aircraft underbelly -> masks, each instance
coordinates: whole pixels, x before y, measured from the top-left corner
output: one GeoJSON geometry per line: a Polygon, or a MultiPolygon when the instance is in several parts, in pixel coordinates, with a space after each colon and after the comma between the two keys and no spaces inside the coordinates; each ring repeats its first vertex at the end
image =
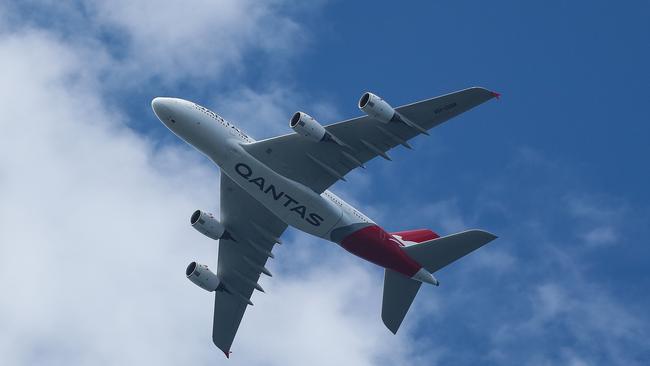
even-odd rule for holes
{"type": "Polygon", "coordinates": [[[222,173],[226,174],[237,184],[284,222],[298,229],[313,235],[329,239],[327,234],[335,227],[342,215],[342,209],[301,184],[288,179],[277,173],[243,151],[237,151],[221,164],[222,173]]]}

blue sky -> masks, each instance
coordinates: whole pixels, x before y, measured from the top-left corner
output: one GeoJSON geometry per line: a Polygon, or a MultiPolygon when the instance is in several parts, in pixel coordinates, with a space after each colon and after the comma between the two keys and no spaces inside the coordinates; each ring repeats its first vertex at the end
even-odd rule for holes
{"type": "Polygon", "coordinates": [[[344,361],[357,365],[384,363],[409,364],[645,365],[650,361],[649,228],[650,213],[649,128],[650,1],[625,2],[411,2],[398,6],[390,2],[196,2],[180,5],[141,0],[111,4],[87,0],[63,5],[40,1],[0,4],[0,81],[9,87],[0,95],[6,115],[2,120],[0,175],[1,200],[0,285],[9,296],[0,301],[0,325],[9,330],[0,337],[0,364],[75,364],[176,363],[190,360],[199,364],[226,364],[210,343],[211,298],[182,279],[184,265],[195,258],[214,263],[214,245],[189,229],[186,218],[194,208],[218,209],[218,170],[164,128],[150,110],[150,99],[162,95],[178,96],[206,105],[258,139],[288,132],[287,120],[295,110],[304,110],[325,124],[360,114],[355,102],[366,89],[380,95],[395,106],[476,85],[502,92],[502,96],[436,128],[430,137],[417,137],[414,151],[396,148],[392,162],[374,161],[332,189],[389,230],[429,227],[443,235],[474,226],[499,234],[499,240],[436,274],[442,286],[422,289],[398,336],[387,334],[379,319],[382,271],[349,255],[338,247],[291,230],[270,267],[276,275],[262,284],[269,294],[254,298],[235,343],[232,363],[295,364],[344,361]],[[16,285],[15,276],[27,258],[39,269],[16,285]],[[33,211],[45,218],[40,230],[33,229],[33,211]],[[94,320],[97,313],[113,322],[105,329],[94,320]],[[80,296],[89,303],[83,308],[69,297],[80,296]],[[94,276],[79,278],[75,268],[94,276]]]}

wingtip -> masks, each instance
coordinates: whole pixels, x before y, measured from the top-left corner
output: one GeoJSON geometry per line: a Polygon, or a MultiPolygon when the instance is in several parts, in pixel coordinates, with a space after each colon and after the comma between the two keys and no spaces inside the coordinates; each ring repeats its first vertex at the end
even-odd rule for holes
{"type": "Polygon", "coordinates": [[[498,236],[492,233],[485,230],[479,229],[472,229],[466,231],[474,233],[474,235],[478,235],[486,240],[486,242],[489,242],[498,238],[498,236]]]}
{"type": "Polygon", "coordinates": [[[401,323],[399,324],[395,324],[391,322],[390,322],[385,318],[383,313],[381,315],[382,321],[387,329],[393,334],[396,335],[397,332],[401,323]]]}
{"type": "Polygon", "coordinates": [[[392,334],[396,335],[396,334],[398,330],[398,328],[396,328],[392,327],[385,323],[385,324],[387,328],[392,334]]]}
{"type": "Polygon", "coordinates": [[[500,99],[501,95],[502,94],[494,91],[491,91],[493,97],[497,99],[498,100],[500,99]]]}
{"type": "Polygon", "coordinates": [[[498,236],[490,232],[488,232],[486,231],[487,236],[490,242],[491,241],[492,241],[498,238],[498,236]]]}
{"type": "Polygon", "coordinates": [[[223,352],[225,355],[228,360],[231,353],[231,351],[223,351],[223,352]]]}

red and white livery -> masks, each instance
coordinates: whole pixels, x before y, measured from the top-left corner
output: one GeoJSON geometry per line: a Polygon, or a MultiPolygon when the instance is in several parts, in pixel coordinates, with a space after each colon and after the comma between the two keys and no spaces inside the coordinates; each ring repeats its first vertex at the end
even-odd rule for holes
{"type": "Polygon", "coordinates": [[[160,97],[153,99],[152,106],[156,115],[172,132],[210,158],[221,170],[220,218],[199,209],[191,215],[190,224],[206,236],[219,241],[218,263],[215,274],[207,266],[193,262],[187,267],[186,276],[196,285],[215,294],[213,341],[227,356],[244,313],[254,290],[264,291],[257,281],[261,274],[272,275],[265,265],[288,225],[335,243],[359,257],[385,268],[382,320],[393,333],[397,331],[422,283],[440,285],[432,273],[493,240],[497,236],[481,230],[471,230],[442,237],[428,229],[410,230],[390,233],[327,189],[352,170],[378,156],[390,161],[387,151],[399,145],[410,148],[408,141],[447,120],[499,95],[479,86],[395,108],[373,93],[364,93],[359,101],[359,108],[367,115],[322,127],[313,117],[301,112],[295,113],[288,124],[296,132],[256,142],[235,126],[207,108],[183,99],[160,97]]]}

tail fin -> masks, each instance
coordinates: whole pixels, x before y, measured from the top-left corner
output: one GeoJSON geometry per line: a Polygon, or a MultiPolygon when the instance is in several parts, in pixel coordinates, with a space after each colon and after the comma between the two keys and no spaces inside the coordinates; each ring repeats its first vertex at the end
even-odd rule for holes
{"type": "MultiPolygon", "coordinates": [[[[429,272],[434,272],[440,269],[475,250],[495,239],[496,236],[488,232],[480,230],[469,230],[466,231],[408,246],[402,247],[404,251],[421,265],[429,272]]],[[[392,270],[386,269],[385,274],[382,307],[382,320],[391,332],[396,333],[408,311],[422,283],[412,279],[392,270]]]]}
{"type": "Polygon", "coordinates": [[[386,268],[385,273],[383,294],[382,307],[382,319],[384,323],[391,332],[396,333],[400,326],[414,299],[422,283],[411,279],[399,273],[386,268]]]}
{"type": "Polygon", "coordinates": [[[420,243],[441,237],[436,233],[428,229],[416,229],[414,230],[408,230],[396,232],[391,232],[390,234],[397,237],[403,242],[409,242],[420,243]]]}

